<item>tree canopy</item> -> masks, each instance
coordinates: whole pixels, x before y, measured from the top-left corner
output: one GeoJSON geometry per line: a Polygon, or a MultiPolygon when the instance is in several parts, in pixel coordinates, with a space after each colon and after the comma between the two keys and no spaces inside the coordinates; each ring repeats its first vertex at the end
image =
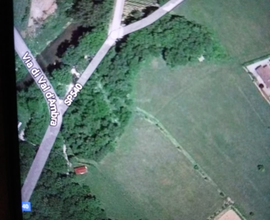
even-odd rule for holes
{"type": "Polygon", "coordinates": [[[72,6],[69,10],[66,11],[66,12],[70,18],[71,16],[75,21],[75,22],[80,24],[83,26],[89,26],[93,27],[102,26],[107,26],[113,7],[113,1],[107,0],[74,0],[72,6]]]}

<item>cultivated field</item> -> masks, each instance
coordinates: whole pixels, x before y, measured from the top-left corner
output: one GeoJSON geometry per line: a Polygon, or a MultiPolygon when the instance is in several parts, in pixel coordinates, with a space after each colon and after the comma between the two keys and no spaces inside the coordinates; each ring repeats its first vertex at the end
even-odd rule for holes
{"type": "Polygon", "coordinates": [[[214,186],[207,182],[195,171],[190,163],[161,133],[155,126],[142,119],[135,117],[131,126],[128,127],[126,133],[121,139],[119,146],[115,152],[109,154],[96,168],[90,167],[89,173],[85,176],[78,177],[77,181],[82,181],[89,184],[92,191],[104,204],[104,207],[110,218],[121,220],[145,219],[154,220],[178,219],[192,220],[205,219],[212,214],[222,206],[224,200],[219,194],[214,186]]]}
{"type": "Polygon", "coordinates": [[[270,19],[270,5],[268,0],[253,1],[247,0],[221,1],[223,0],[187,0],[174,10],[175,13],[186,16],[190,20],[194,20],[207,26],[215,32],[220,39],[222,43],[235,58],[240,62],[245,62],[269,53],[270,49],[270,31],[269,27],[270,19]]]}
{"type": "Polygon", "coordinates": [[[241,67],[234,63],[222,64],[214,64],[204,63],[191,65],[170,71],[160,60],[155,60],[143,69],[138,79],[136,91],[136,105],[155,116],[171,134],[198,163],[226,194],[234,201],[242,213],[247,217],[251,211],[256,214],[249,219],[267,220],[270,215],[269,203],[270,204],[269,186],[270,178],[269,172],[270,166],[270,107],[257,90],[248,76],[241,67]],[[266,168],[264,172],[258,170],[257,166],[261,164],[266,168]]]}

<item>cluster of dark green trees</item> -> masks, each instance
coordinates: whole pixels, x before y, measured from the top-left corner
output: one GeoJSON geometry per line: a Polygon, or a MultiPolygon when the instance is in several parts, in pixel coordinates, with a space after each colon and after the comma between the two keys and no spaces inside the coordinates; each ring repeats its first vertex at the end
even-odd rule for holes
{"type": "Polygon", "coordinates": [[[71,67],[66,65],[64,65],[62,64],[61,66],[53,71],[54,73],[48,77],[59,98],[64,98],[65,95],[67,90],[67,86],[73,81],[73,78],[71,74],[71,67]]]}
{"type": "MultiPolygon", "coordinates": [[[[90,189],[85,186],[81,186],[72,181],[72,174],[67,175],[67,166],[63,157],[62,147],[64,139],[67,147],[72,149],[73,155],[79,158],[92,159],[98,161],[102,159],[108,152],[113,150],[114,145],[122,134],[132,114],[132,84],[142,62],[155,57],[162,57],[168,66],[184,65],[195,60],[202,55],[209,60],[223,58],[224,54],[216,42],[212,39],[212,35],[203,27],[179,16],[167,15],[150,26],[132,34],[119,41],[109,52],[68,110],[64,117],[61,133],[57,140],[31,200],[38,209],[34,209],[32,213],[25,213],[26,219],[105,219],[105,213],[100,204],[90,193],[90,189]]],[[[79,45],[70,47],[61,57],[63,63],[59,69],[53,71],[51,79],[53,84],[59,93],[64,94],[64,90],[56,86],[70,80],[67,73],[72,65],[76,65],[80,71],[84,69],[96,52],[105,36],[97,32],[85,34],[80,40],[79,45]],[[85,60],[84,55],[88,55],[90,60],[85,60]]],[[[40,128],[40,132],[34,129],[41,125],[30,121],[25,131],[26,137],[38,144],[45,132],[45,128],[40,128]]],[[[33,158],[35,148],[24,143],[21,147],[22,169],[29,167],[33,158]]],[[[28,112],[32,115],[35,108],[39,108],[37,102],[34,106],[22,97],[20,104],[23,111],[28,112]]],[[[41,107],[33,117],[37,118],[48,114],[46,105],[41,107]]],[[[24,96],[33,98],[29,91],[24,96]]],[[[81,7],[79,1],[73,8],[81,7]]],[[[38,104],[42,101],[43,97],[38,97],[38,104]]],[[[34,96],[41,93],[37,91],[34,96]]],[[[44,118],[42,123],[46,126],[44,118]]],[[[22,171],[24,177],[26,172],[22,171]]]]}
{"type": "MultiPolygon", "coordinates": [[[[109,19],[111,18],[111,14],[114,2],[110,0],[68,0],[70,6],[68,10],[66,10],[68,17],[72,17],[75,21],[75,22],[87,27],[107,26],[108,24],[109,19]]],[[[67,4],[65,0],[62,4],[67,4]]],[[[62,1],[64,0],[60,0],[58,1],[62,1]]]]}
{"type": "Polygon", "coordinates": [[[28,71],[25,67],[23,63],[17,54],[15,54],[15,64],[16,70],[15,68],[16,76],[16,81],[18,82],[22,80],[27,76],[28,72],[28,71]]]}
{"type": "Polygon", "coordinates": [[[18,120],[24,124],[26,128],[24,132],[24,138],[35,145],[38,145],[41,141],[44,135],[49,122],[49,114],[47,105],[42,93],[40,91],[36,84],[32,84],[32,85],[17,93],[18,120]]]}
{"type": "Polygon", "coordinates": [[[56,0],[56,4],[58,5],[58,12],[60,16],[61,17],[65,17],[72,18],[74,23],[77,23],[83,26],[88,27],[101,27],[108,26],[108,22],[111,17],[112,10],[113,8],[113,3],[115,2],[108,0],[56,0]]]}

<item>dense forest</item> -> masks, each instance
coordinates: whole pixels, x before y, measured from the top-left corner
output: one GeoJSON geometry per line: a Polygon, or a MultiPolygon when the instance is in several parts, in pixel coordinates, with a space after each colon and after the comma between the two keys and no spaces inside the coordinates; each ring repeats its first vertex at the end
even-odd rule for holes
{"type": "MultiPolygon", "coordinates": [[[[198,57],[202,55],[208,60],[216,60],[224,58],[224,54],[222,50],[205,27],[186,20],[185,18],[168,14],[153,24],[120,40],[109,52],[68,110],[65,114],[61,131],[51,153],[48,161],[31,200],[37,209],[30,213],[25,213],[25,219],[105,219],[106,215],[99,201],[95,199],[88,187],[79,185],[72,181],[73,174],[68,172],[62,149],[64,142],[77,158],[99,161],[110,151],[112,151],[118,139],[122,134],[131,116],[133,110],[132,101],[132,86],[136,75],[143,61],[147,61],[154,57],[160,57],[172,68],[178,65],[184,65],[190,62],[198,62],[198,57]]],[[[68,73],[71,66],[75,65],[80,71],[84,70],[104,39],[104,35],[97,32],[104,24],[100,22],[95,32],[87,33],[81,38],[78,46],[71,46],[61,57],[62,65],[51,73],[50,79],[60,97],[65,94],[65,87],[72,79],[68,73]],[[89,60],[85,59],[86,54],[89,60]]],[[[30,141],[39,144],[46,130],[48,117],[47,108],[42,101],[44,97],[39,97],[40,92],[32,85],[28,91],[22,91],[18,93],[19,98],[18,105],[21,118],[26,118],[28,125],[25,130],[26,141],[30,141]]],[[[29,169],[36,148],[22,141],[21,145],[22,175],[26,175],[25,169],[29,169]]],[[[68,13],[89,3],[82,3],[77,2],[74,7],[68,7],[68,13]]],[[[87,13],[80,18],[73,17],[81,23],[80,19],[89,19],[87,13]]]]}

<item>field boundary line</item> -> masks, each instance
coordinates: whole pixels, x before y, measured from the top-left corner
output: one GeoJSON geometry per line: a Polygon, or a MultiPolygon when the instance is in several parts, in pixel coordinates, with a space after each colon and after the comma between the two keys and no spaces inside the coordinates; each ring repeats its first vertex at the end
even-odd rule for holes
{"type": "MultiPolygon", "coordinates": [[[[208,182],[212,185],[217,189],[217,191],[221,197],[226,199],[227,200],[229,198],[218,186],[210,177],[210,176],[206,174],[206,173],[192,157],[178,142],[162,124],[159,120],[152,115],[146,111],[138,107],[135,108],[135,113],[140,117],[152,124],[156,126],[161,132],[177,149],[180,152],[185,156],[192,165],[194,170],[198,172],[200,176],[204,179],[204,181],[208,182]]],[[[230,200],[233,202],[231,199],[230,200]]]]}
{"type": "Polygon", "coordinates": [[[255,113],[263,125],[266,126],[263,120],[256,110],[255,110],[253,106],[246,95],[244,93],[240,87],[236,85],[237,88],[241,94],[245,99],[247,101],[251,108],[255,113]]]}

